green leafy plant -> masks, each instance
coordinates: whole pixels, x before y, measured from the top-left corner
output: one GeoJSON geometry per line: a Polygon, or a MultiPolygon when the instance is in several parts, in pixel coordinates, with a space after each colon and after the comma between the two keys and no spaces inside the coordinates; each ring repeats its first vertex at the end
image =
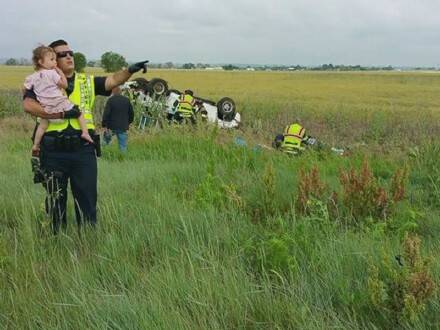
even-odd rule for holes
{"type": "Polygon", "coordinates": [[[287,234],[277,235],[273,233],[267,233],[261,237],[256,237],[248,241],[245,247],[245,250],[248,260],[253,268],[259,272],[269,272],[286,274],[297,269],[297,263],[292,252],[295,247],[295,241],[287,234]]]}
{"type": "Polygon", "coordinates": [[[384,254],[383,259],[379,265],[374,264],[370,259],[368,285],[368,290],[371,304],[375,308],[384,313],[396,324],[404,322],[413,322],[424,312],[426,305],[433,297],[436,289],[436,285],[430,271],[433,258],[421,256],[421,239],[416,235],[411,235],[407,234],[402,244],[403,256],[399,255],[393,258],[388,254],[384,254]]]}

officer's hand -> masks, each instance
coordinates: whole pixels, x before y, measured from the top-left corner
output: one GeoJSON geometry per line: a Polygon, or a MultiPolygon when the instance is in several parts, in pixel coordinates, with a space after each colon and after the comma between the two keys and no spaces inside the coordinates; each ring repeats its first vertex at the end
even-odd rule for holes
{"type": "Polygon", "coordinates": [[[63,114],[65,115],[62,118],[68,119],[77,118],[81,115],[81,111],[76,107],[75,107],[71,109],[73,110],[65,111],[63,114]]]}
{"type": "Polygon", "coordinates": [[[149,62],[147,59],[146,61],[138,62],[133,64],[128,67],[128,72],[131,74],[135,73],[141,70],[141,69],[143,70],[142,73],[146,73],[147,69],[147,63],[149,62]]]}

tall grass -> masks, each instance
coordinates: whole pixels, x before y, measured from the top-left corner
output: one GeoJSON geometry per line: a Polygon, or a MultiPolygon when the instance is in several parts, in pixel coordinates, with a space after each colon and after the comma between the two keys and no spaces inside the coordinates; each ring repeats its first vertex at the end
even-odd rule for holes
{"type": "MultiPolygon", "coordinates": [[[[44,191],[41,186],[32,184],[29,161],[30,135],[34,123],[27,117],[6,115],[0,121],[0,323],[5,328],[258,328],[345,329],[436,328],[440,323],[440,308],[436,291],[424,303],[424,308],[406,319],[401,312],[398,317],[372,301],[372,268],[378,267],[378,280],[387,281],[384,256],[388,256],[391,266],[400,269],[395,256],[401,256],[405,266],[405,246],[401,245],[406,234],[419,233],[421,257],[431,259],[427,272],[438,286],[440,279],[438,184],[439,145],[422,132],[417,144],[396,148],[397,128],[384,143],[389,152],[379,149],[375,135],[365,135],[366,146],[353,147],[350,157],[341,157],[325,152],[310,152],[299,158],[292,158],[262,149],[252,149],[254,143],[267,143],[270,134],[258,130],[268,128],[279,129],[286,123],[280,114],[275,124],[261,102],[241,99],[247,118],[242,132],[226,132],[203,126],[195,128],[173,127],[142,132],[131,130],[128,155],[121,156],[115,144],[107,148],[99,162],[99,217],[97,230],[77,230],[70,200],[67,231],[54,238],[43,208],[44,191]],[[371,173],[378,185],[392,187],[394,173],[406,163],[409,178],[405,184],[405,197],[386,220],[372,218],[373,214],[362,214],[355,227],[343,219],[346,213],[341,210],[339,218],[332,215],[325,202],[314,197],[304,213],[297,211],[295,206],[301,181],[300,169],[307,174],[314,168],[330,192],[340,188],[340,172],[361,169],[367,154],[371,173]],[[233,145],[234,135],[246,136],[249,148],[233,145]]],[[[355,86],[377,78],[395,85],[401,81],[434,89],[423,78],[365,75],[305,75],[301,78],[312,88],[321,79],[336,79],[355,86]]],[[[327,134],[355,129],[349,126],[368,115],[341,111],[341,120],[333,120],[324,112],[310,113],[311,109],[304,105],[297,108],[309,116],[311,125],[318,125],[311,118],[321,118],[326,125],[317,131],[327,134]]],[[[408,126],[417,123],[423,129],[435,126],[430,115],[408,114],[408,126]]],[[[352,99],[342,109],[359,97],[350,89],[339,92],[338,98],[352,99]]],[[[378,119],[369,123],[369,128],[380,131],[383,121],[378,119]]],[[[393,127],[392,114],[385,113],[383,119],[393,127]]],[[[296,86],[285,75],[286,88],[296,86]]],[[[182,85],[189,83],[190,78],[181,76],[182,85]]],[[[21,113],[19,102],[12,112],[21,113]]],[[[381,107],[371,106],[380,115],[381,107]]],[[[433,105],[439,101],[431,94],[433,105]]],[[[418,102],[410,99],[410,108],[418,102]]]]}

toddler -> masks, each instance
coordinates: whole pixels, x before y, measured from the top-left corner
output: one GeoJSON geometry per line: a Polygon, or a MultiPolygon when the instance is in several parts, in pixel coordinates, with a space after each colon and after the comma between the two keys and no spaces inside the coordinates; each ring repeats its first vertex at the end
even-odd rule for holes
{"type": "MultiPolygon", "coordinates": [[[[50,114],[72,110],[75,105],[71,103],[65,93],[64,89],[67,88],[67,80],[63,72],[57,67],[56,54],[52,48],[44,46],[40,46],[33,50],[33,62],[36,71],[25,79],[24,87],[27,89],[32,89],[36,95],[37,99],[40,103],[46,112],[50,114]]],[[[39,153],[41,141],[50,121],[46,119],[41,119],[40,123],[36,131],[32,149],[32,153],[36,155],[39,153]]],[[[83,114],[78,118],[82,133],[81,138],[93,144],[93,141],[89,134],[83,114]]]]}

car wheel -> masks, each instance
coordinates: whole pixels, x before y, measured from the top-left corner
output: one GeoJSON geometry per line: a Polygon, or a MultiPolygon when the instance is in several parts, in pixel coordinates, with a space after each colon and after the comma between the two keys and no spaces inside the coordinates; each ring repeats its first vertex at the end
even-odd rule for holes
{"type": "Polygon", "coordinates": [[[231,98],[225,97],[220,100],[219,100],[217,104],[218,114],[218,118],[225,121],[232,121],[234,118],[236,113],[236,109],[234,101],[231,98]]]}
{"type": "Polygon", "coordinates": [[[158,96],[164,95],[166,94],[168,90],[168,86],[166,81],[162,79],[158,78],[154,78],[148,83],[149,89],[148,87],[151,96],[155,95],[158,96]]]}

